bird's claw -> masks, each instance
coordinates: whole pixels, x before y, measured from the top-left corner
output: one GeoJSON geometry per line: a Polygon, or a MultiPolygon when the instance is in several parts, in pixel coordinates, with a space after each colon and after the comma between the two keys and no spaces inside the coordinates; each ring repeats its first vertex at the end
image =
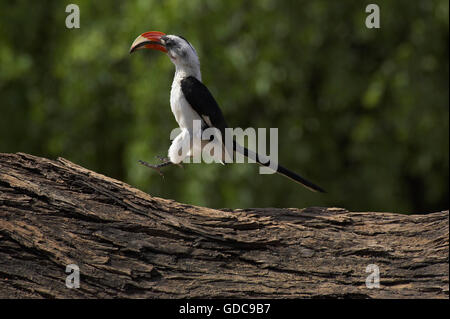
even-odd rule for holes
{"type": "Polygon", "coordinates": [[[160,176],[164,178],[164,174],[161,171],[160,167],[159,167],[156,165],[148,164],[150,163],[140,160],[138,160],[139,163],[143,165],[153,169],[157,171],[160,175],[160,176]]]}
{"type": "MultiPolygon", "coordinates": [[[[169,159],[171,158],[167,157],[156,155],[155,158],[156,158],[162,162],[169,161],[171,160],[169,159]]],[[[173,163],[176,165],[180,167],[180,168],[184,168],[182,164],[181,165],[181,161],[180,163],[173,163]]]]}

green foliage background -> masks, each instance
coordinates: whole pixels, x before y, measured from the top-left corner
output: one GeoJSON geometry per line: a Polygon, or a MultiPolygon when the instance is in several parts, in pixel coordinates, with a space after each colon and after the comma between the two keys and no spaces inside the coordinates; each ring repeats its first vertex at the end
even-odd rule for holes
{"type": "Polygon", "coordinates": [[[163,1],[0,1],[0,152],[24,152],[51,158],[61,156],[94,170],[125,181],[153,195],[193,204],[214,207],[267,207],[341,206],[347,209],[422,213],[448,208],[449,183],[449,125],[448,0],[406,1],[375,1],[381,7],[381,29],[366,29],[365,1],[280,1],[276,0],[234,1],[167,0],[163,1]],[[167,56],[157,51],[128,54],[129,46],[138,34],[151,30],[183,35],[197,48],[202,64],[203,80],[218,101],[230,125],[236,127],[279,127],[279,161],[328,190],[326,195],[312,193],[279,175],[258,175],[258,166],[250,164],[194,164],[167,169],[164,178],[137,163],[138,158],[155,162],[154,155],[165,155],[170,144],[169,132],[177,126],[169,107],[169,93],[174,69],[167,56]],[[81,29],[66,29],[66,6],[70,3],[78,4],[81,11],[81,29]]]}

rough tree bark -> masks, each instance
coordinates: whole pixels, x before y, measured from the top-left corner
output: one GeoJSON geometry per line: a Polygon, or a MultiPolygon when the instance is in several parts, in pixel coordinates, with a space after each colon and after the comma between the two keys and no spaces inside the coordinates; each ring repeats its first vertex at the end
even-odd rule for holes
{"type": "Polygon", "coordinates": [[[0,298],[226,298],[230,297],[271,298],[351,297],[362,298],[448,298],[449,211],[410,216],[392,213],[350,212],[341,208],[306,208],[222,210],[191,206],[151,196],[124,183],[99,174],[60,158],[55,161],[20,153],[16,154],[0,154],[0,298]],[[80,289],[66,289],[66,267],[71,263],[80,267],[80,289]],[[378,265],[380,273],[380,288],[367,289],[365,282],[368,275],[365,268],[370,264],[378,265]]]}

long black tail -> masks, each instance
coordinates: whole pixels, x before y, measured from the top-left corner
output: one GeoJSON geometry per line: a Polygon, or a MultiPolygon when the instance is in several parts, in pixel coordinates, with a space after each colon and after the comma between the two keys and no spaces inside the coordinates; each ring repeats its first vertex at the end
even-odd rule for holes
{"type": "MultiPolygon", "coordinates": [[[[297,174],[278,164],[277,165],[276,172],[287,177],[296,182],[315,192],[320,192],[325,193],[325,190],[297,174]]],[[[233,146],[233,150],[240,153],[248,158],[255,160],[260,166],[270,167],[270,163],[267,158],[264,159],[257,153],[247,149],[234,141],[233,146]]]]}

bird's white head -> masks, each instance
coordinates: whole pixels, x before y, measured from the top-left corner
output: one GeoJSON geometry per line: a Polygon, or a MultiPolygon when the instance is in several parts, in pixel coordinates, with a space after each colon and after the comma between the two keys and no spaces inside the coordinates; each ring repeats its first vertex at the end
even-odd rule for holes
{"type": "Polygon", "coordinates": [[[130,53],[143,48],[158,50],[166,53],[176,67],[177,72],[182,72],[188,75],[200,76],[200,62],[195,48],[183,37],[175,35],[167,35],[158,31],[151,31],[142,34],[135,39],[130,49],[130,53]]]}

